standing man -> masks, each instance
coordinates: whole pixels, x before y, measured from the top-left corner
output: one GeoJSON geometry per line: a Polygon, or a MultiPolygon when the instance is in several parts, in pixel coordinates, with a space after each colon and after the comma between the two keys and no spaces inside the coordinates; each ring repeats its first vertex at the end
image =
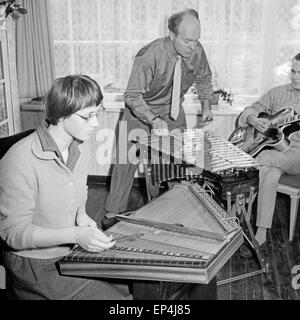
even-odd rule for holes
{"type": "MultiPolygon", "coordinates": [[[[166,134],[170,131],[176,129],[183,131],[186,127],[186,119],[182,105],[184,95],[195,81],[198,94],[202,107],[202,121],[212,120],[211,105],[210,98],[213,92],[211,82],[211,71],[203,48],[199,41],[201,29],[198,13],[191,8],[181,12],[173,14],[168,21],[169,36],[155,40],[140,50],[136,56],[124,96],[125,108],[122,120],[120,124],[120,130],[119,135],[129,134],[134,129],[140,129],[150,134],[151,129],[158,135],[166,134]],[[121,129],[121,124],[127,124],[127,131],[121,129]]],[[[110,192],[105,205],[107,213],[102,222],[104,228],[108,228],[115,222],[114,215],[126,211],[128,200],[131,190],[137,165],[129,161],[125,164],[120,164],[118,157],[113,170],[110,192]]],[[[133,145],[129,140],[128,149],[133,145]]],[[[119,143],[118,150],[123,147],[119,143]]]]}
{"type": "MultiPolygon", "coordinates": [[[[260,177],[257,210],[257,218],[256,222],[257,228],[255,238],[260,246],[266,244],[266,230],[271,228],[275,206],[277,190],[280,178],[284,173],[293,174],[300,174],[300,132],[296,131],[290,137],[291,146],[286,152],[281,152],[274,149],[264,150],[255,158],[259,163],[263,165],[258,176],[260,177]]],[[[258,118],[259,114],[263,112],[274,114],[280,110],[287,107],[292,108],[298,115],[300,112],[300,52],[292,59],[291,75],[290,73],[291,83],[275,87],[267,92],[256,102],[250,106],[244,109],[239,118],[239,127],[245,127],[250,125],[262,133],[266,131],[270,126],[270,122],[264,118],[258,118]]],[[[248,253],[243,255],[249,255],[248,253]]]]}

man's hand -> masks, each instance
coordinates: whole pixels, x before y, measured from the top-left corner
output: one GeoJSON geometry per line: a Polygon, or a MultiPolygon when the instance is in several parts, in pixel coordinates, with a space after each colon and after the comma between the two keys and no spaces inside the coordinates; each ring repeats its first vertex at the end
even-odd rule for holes
{"type": "Polygon", "coordinates": [[[263,133],[267,130],[268,130],[269,126],[270,126],[270,122],[266,119],[260,118],[255,117],[257,116],[251,115],[247,117],[247,123],[256,129],[260,132],[263,133]]]}
{"type": "Polygon", "coordinates": [[[201,100],[202,112],[202,121],[204,122],[213,120],[213,115],[211,109],[211,104],[210,100],[206,99],[202,101],[201,100]]]}
{"type": "Polygon", "coordinates": [[[203,109],[202,112],[202,120],[203,122],[208,121],[214,120],[213,119],[213,115],[211,110],[209,109],[203,109]]]}
{"type": "Polygon", "coordinates": [[[85,213],[78,213],[76,219],[76,225],[80,227],[97,227],[97,223],[92,219],[85,213]]]}
{"type": "Polygon", "coordinates": [[[168,126],[166,122],[163,120],[159,118],[156,118],[153,122],[152,126],[153,128],[154,134],[158,135],[159,136],[164,136],[169,134],[168,126]]]}

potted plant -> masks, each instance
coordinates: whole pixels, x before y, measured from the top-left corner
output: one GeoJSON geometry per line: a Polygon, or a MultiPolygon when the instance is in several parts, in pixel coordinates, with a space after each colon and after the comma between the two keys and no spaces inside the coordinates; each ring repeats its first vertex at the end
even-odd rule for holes
{"type": "MultiPolygon", "coordinates": [[[[215,104],[218,104],[220,98],[222,98],[222,100],[226,102],[231,106],[233,102],[233,93],[232,95],[231,90],[228,92],[223,89],[218,89],[213,92],[213,97],[215,96],[217,100],[217,103],[215,104]]],[[[212,104],[214,104],[213,102],[212,100],[212,104]]]]}
{"type": "MultiPolygon", "coordinates": [[[[219,103],[220,98],[231,106],[233,102],[233,95],[231,91],[231,89],[228,93],[227,91],[218,87],[218,75],[215,67],[213,63],[211,62],[210,61],[210,65],[212,73],[212,83],[213,93],[211,97],[211,101],[212,105],[218,105],[219,103]]],[[[191,88],[192,93],[197,94],[197,91],[194,83],[191,88]]]]}
{"type": "Polygon", "coordinates": [[[16,0],[4,0],[0,1],[0,26],[4,23],[6,19],[10,16],[14,19],[16,19],[21,15],[23,15],[27,13],[27,9],[23,8],[21,5],[16,3],[16,0]]]}
{"type": "MultiPolygon", "coordinates": [[[[228,92],[223,89],[214,89],[211,99],[211,104],[214,105],[218,105],[220,98],[231,106],[233,102],[233,95],[231,92],[231,90],[228,92]]],[[[191,88],[192,93],[197,94],[197,91],[194,83],[191,88]]]]}

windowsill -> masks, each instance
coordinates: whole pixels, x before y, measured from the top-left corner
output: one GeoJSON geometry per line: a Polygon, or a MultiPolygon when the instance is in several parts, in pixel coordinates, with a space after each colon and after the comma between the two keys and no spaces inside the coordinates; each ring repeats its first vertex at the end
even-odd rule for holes
{"type": "MultiPolygon", "coordinates": [[[[238,115],[244,108],[252,103],[256,99],[252,97],[238,97],[231,106],[224,101],[220,100],[218,105],[212,105],[212,110],[213,114],[222,115],[238,115]]],[[[124,107],[124,101],[122,93],[104,93],[104,103],[106,111],[111,112],[120,112],[124,107]]],[[[186,95],[184,100],[183,106],[187,115],[194,115],[201,114],[201,105],[197,96],[195,95],[186,95]]]]}
{"type": "MultiPolygon", "coordinates": [[[[245,107],[249,105],[254,101],[253,97],[250,99],[246,97],[241,97],[232,103],[234,104],[231,106],[224,101],[220,100],[218,105],[212,105],[212,110],[213,114],[220,115],[238,115],[245,107]]],[[[119,93],[104,93],[104,102],[105,108],[107,112],[120,113],[124,109],[124,105],[123,94],[119,93]]],[[[185,111],[187,115],[197,115],[202,113],[201,105],[196,95],[186,95],[185,100],[183,104],[185,111]]],[[[29,102],[21,104],[20,109],[22,111],[45,111],[45,106],[41,103],[32,103],[29,102]]]]}

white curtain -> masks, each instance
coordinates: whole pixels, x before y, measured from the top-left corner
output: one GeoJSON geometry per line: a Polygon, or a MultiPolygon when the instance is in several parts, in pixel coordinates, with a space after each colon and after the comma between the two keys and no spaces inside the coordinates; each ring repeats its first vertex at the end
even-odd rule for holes
{"type": "Polygon", "coordinates": [[[48,91],[55,76],[54,65],[52,30],[50,23],[49,12],[49,1],[45,0],[20,0],[19,3],[28,10],[28,13],[17,20],[16,29],[16,43],[17,65],[19,96],[21,98],[32,98],[42,96],[48,91]]]}
{"type": "Polygon", "coordinates": [[[231,89],[236,98],[256,97],[272,86],[288,81],[289,62],[300,50],[300,0],[295,0],[51,0],[51,15],[53,23],[56,75],[62,75],[70,73],[85,73],[89,74],[98,80],[100,84],[106,88],[106,92],[122,92],[126,85],[130,72],[134,55],[145,44],[157,38],[167,34],[167,20],[171,13],[187,7],[194,8],[199,12],[202,28],[201,42],[206,50],[215,78],[215,87],[227,90],[231,89]]]}

